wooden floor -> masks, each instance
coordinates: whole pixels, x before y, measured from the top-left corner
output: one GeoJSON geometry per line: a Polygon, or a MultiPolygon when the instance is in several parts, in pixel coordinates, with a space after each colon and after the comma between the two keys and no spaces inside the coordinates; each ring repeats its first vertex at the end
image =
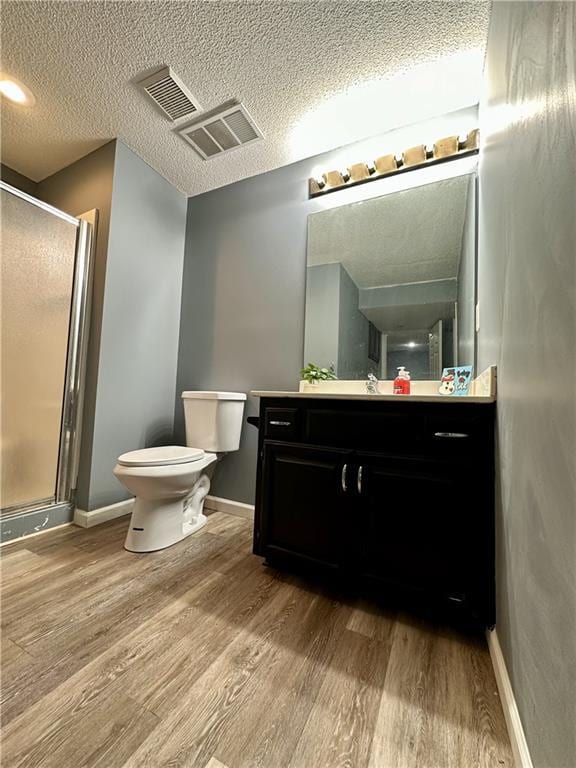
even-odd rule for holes
{"type": "Polygon", "coordinates": [[[67,527],[2,548],[2,662],[3,768],[17,766],[100,767],[187,766],[194,768],[495,768],[514,765],[486,643],[333,593],[329,589],[268,568],[250,553],[251,525],[243,519],[216,513],[200,533],[158,554],[136,555],[122,550],[127,518],[90,529],[67,527]]]}

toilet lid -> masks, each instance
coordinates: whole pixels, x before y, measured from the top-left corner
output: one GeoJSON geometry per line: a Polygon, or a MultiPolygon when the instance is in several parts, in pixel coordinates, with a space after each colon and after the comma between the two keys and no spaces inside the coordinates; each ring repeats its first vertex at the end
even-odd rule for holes
{"type": "Polygon", "coordinates": [[[204,457],[204,450],[192,447],[174,446],[163,446],[132,451],[121,455],[118,459],[119,464],[125,466],[158,466],[179,464],[191,462],[199,460],[204,457]]]}

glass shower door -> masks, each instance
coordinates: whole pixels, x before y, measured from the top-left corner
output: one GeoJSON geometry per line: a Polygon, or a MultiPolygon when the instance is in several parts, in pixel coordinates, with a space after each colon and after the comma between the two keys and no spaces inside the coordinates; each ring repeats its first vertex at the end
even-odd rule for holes
{"type": "Polygon", "coordinates": [[[78,221],[47,209],[2,188],[0,192],[2,224],[1,247],[1,341],[0,505],[3,514],[19,509],[53,503],[56,499],[59,457],[74,277],[78,221]]]}

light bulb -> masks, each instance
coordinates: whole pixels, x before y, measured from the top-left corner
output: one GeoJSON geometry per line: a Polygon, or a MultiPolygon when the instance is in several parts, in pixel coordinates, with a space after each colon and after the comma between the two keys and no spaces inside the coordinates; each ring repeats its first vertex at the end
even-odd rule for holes
{"type": "Polygon", "coordinates": [[[0,94],[4,97],[17,104],[30,106],[34,104],[35,100],[33,95],[27,87],[17,81],[13,78],[3,74],[0,77],[0,94]]]}

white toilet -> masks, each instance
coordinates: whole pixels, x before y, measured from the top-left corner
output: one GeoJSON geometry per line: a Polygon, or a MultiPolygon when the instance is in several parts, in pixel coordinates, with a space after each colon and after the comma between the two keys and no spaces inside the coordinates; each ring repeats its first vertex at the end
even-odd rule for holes
{"type": "Polygon", "coordinates": [[[203,511],[204,499],[208,493],[215,462],[224,454],[238,450],[246,395],[242,393],[195,391],[182,392],[184,407],[187,447],[173,446],[150,448],[129,452],[120,456],[113,474],[136,497],[125,545],[126,549],[133,552],[149,552],[165,548],[198,531],[207,521],[203,511]]]}

